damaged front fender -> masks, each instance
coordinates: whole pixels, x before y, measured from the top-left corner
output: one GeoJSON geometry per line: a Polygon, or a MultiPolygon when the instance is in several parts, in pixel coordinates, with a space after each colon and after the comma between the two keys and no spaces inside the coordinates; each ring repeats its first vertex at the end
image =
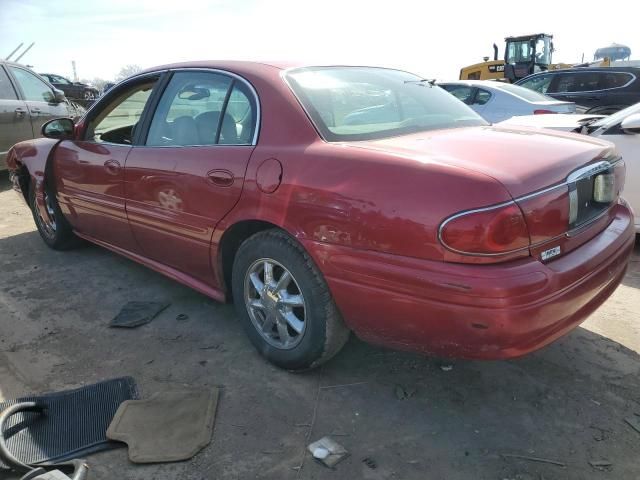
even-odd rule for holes
{"type": "Polygon", "coordinates": [[[51,155],[59,141],[55,139],[39,138],[18,143],[9,150],[6,160],[14,190],[21,194],[27,204],[29,203],[29,193],[31,188],[35,188],[36,200],[38,205],[44,208],[44,194],[45,178],[49,161],[51,155]]]}

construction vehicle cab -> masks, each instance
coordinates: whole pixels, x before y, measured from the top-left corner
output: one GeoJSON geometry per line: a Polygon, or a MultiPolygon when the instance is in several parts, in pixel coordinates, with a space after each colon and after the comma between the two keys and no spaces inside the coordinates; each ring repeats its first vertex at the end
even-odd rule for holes
{"type": "Polygon", "coordinates": [[[498,48],[494,43],[494,58],[491,62],[486,56],[484,62],[462,68],[460,72],[460,80],[484,80],[491,79],[508,81],[512,83],[530,74],[548,69],[551,64],[553,48],[552,35],[541,33],[537,34],[505,38],[505,49],[504,60],[498,60],[498,48]]]}

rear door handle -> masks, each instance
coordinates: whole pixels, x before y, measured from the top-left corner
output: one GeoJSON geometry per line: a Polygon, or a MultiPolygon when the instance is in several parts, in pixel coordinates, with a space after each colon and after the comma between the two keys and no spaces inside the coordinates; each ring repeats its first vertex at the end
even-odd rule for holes
{"type": "Polygon", "coordinates": [[[220,186],[227,187],[232,185],[234,181],[234,177],[231,171],[221,169],[217,169],[211,171],[207,173],[207,176],[210,181],[216,185],[220,186]]]}
{"type": "Polygon", "coordinates": [[[24,116],[27,112],[27,111],[25,108],[19,107],[15,109],[15,112],[18,117],[20,117],[24,116]]]}

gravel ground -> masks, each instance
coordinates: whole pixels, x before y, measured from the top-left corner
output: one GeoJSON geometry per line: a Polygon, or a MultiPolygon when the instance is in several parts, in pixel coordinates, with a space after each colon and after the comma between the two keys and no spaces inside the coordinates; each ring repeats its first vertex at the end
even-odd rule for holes
{"type": "MultiPolygon", "coordinates": [[[[190,386],[221,386],[221,395],[212,443],[189,462],[141,466],[129,463],[124,448],[89,456],[92,479],[331,479],[640,479],[640,434],[623,421],[640,411],[640,245],[636,249],[628,275],[613,296],[578,329],[543,350],[522,359],[496,362],[447,361],[373,347],[353,338],[335,359],[318,371],[292,375],[263,362],[243,333],[231,305],[221,305],[148,269],[93,245],[63,253],[49,250],[39,238],[29,211],[2,175],[0,183],[0,399],[71,388],[127,374],[136,378],[143,395],[190,386]],[[107,323],[130,300],[167,300],[172,304],[151,323],[134,330],[108,329],[107,323]],[[303,455],[307,442],[331,434],[352,453],[332,471],[303,455]],[[563,466],[510,456],[536,457],[561,462],[563,466]],[[610,467],[594,468],[589,461],[610,461],[610,467]],[[188,321],[175,320],[179,313],[188,314],[188,321]]],[[[0,471],[0,478],[17,478],[0,471]]]]}

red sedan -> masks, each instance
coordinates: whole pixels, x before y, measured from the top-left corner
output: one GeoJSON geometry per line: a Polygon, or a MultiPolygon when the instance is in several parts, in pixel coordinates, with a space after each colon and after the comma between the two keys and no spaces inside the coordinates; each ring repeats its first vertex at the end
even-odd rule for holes
{"type": "Polygon", "coordinates": [[[196,62],[159,67],[134,76],[111,89],[76,125],[62,118],[44,125],[45,138],[17,144],[7,156],[15,186],[28,201],[43,241],[55,250],[69,248],[84,239],[120,253],[220,301],[234,298],[240,319],[255,346],[270,361],[289,370],[317,366],[338,352],[352,331],[369,342],[436,355],[490,359],[516,357],[542,347],[577,326],[612,293],[624,275],[634,242],[632,214],[619,194],[624,182],[624,163],[609,143],[568,134],[492,127],[461,102],[426,79],[402,71],[363,67],[295,67],[244,62],[196,62]]]}

